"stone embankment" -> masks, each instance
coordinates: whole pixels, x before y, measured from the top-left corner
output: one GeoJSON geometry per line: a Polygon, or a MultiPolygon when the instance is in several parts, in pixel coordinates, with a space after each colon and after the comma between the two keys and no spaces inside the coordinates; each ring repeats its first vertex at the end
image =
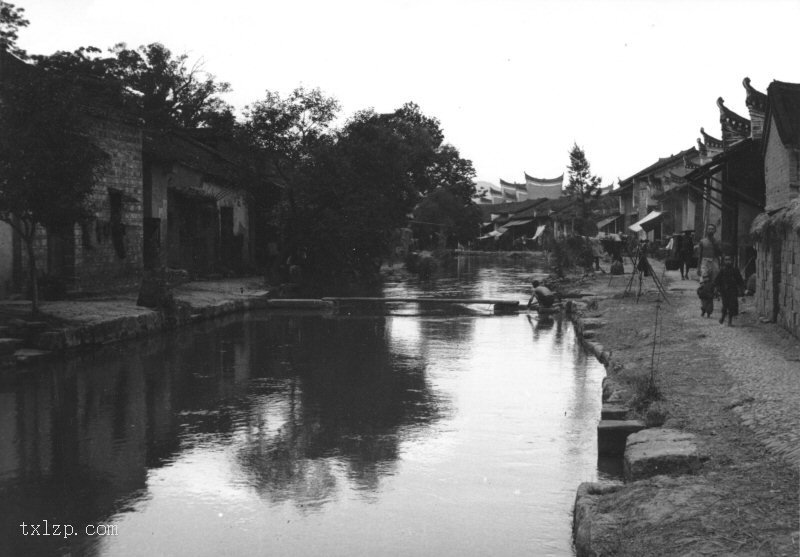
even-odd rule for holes
{"type": "Polygon", "coordinates": [[[47,359],[68,349],[103,345],[118,341],[142,337],[195,322],[216,318],[227,314],[258,309],[328,311],[333,304],[322,300],[302,300],[270,299],[270,294],[259,279],[233,279],[216,281],[190,282],[175,288],[173,294],[178,303],[175,311],[165,312],[136,306],[136,292],[111,297],[41,303],[41,316],[31,319],[29,302],[8,301],[0,303],[0,367],[31,363],[47,359]]]}
{"type": "Polygon", "coordinates": [[[603,407],[598,433],[599,450],[623,460],[624,477],[578,485],[574,513],[574,539],[577,556],[622,555],[800,555],[799,507],[800,422],[800,342],[772,324],[763,324],[755,317],[750,299],[742,305],[743,313],[731,328],[701,317],[693,281],[682,281],[677,272],[662,274],[662,268],[655,268],[666,284],[669,302],[660,302],[654,284],[645,280],[643,297],[623,296],[628,277],[584,279],[580,287],[587,295],[567,305],[585,348],[606,365],[607,375],[602,391],[603,407]],[[653,382],[657,391],[646,388],[653,382]]]}

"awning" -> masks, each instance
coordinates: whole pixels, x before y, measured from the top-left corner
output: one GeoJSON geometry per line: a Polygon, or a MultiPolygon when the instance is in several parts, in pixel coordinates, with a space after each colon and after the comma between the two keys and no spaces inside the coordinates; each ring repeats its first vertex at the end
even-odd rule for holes
{"type": "Polygon", "coordinates": [[[617,215],[615,216],[609,217],[598,222],[596,225],[598,229],[601,229],[609,224],[610,224],[621,217],[621,215],[617,215]]]}
{"type": "Polygon", "coordinates": [[[530,223],[534,219],[529,219],[527,220],[522,220],[510,221],[503,226],[507,227],[520,226],[530,223]]]}
{"type": "Polygon", "coordinates": [[[501,236],[506,232],[509,230],[505,227],[501,227],[496,230],[490,232],[485,235],[479,237],[478,239],[497,238],[501,236]]]}
{"type": "Polygon", "coordinates": [[[642,219],[629,226],[629,229],[636,232],[652,230],[660,221],[663,216],[663,212],[652,211],[642,219]]]}
{"type": "Polygon", "coordinates": [[[545,229],[546,225],[539,225],[537,228],[536,232],[532,239],[534,240],[541,236],[543,233],[545,229]]]}

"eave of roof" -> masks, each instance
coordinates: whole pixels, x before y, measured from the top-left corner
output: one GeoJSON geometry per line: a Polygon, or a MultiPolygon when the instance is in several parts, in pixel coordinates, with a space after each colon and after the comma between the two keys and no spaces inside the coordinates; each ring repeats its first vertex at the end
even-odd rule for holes
{"type": "Polygon", "coordinates": [[[692,147],[673,155],[660,159],[656,162],[625,179],[620,182],[621,187],[625,187],[631,184],[634,179],[642,177],[652,173],[662,168],[669,166],[675,162],[681,160],[690,154],[695,155],[699,154],[696,147],[692,147]]]}
{"type": "Polygon", "coordinates": [[[560,176],[552,178],[537,178],[524,173],[526,183],[531,182],[535,182],[535,185],[548,186],[552,186],[563,185],[564,174],[562,173],[560,176]]]}

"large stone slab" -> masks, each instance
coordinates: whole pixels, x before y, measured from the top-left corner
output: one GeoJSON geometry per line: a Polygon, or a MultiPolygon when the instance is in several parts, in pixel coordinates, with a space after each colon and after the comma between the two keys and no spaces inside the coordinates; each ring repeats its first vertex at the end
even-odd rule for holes
{"type": "Polygon", "coordinates": [[[601,328],[607,324],[607,321],[597,318],[586,318],[586,317],[582,319],[582,327],[584,331],[595,330],[601,328]]]}
{"type": "Polygon", "coordinates": [[[612,515],[598,511],[598,505],[600,498],[604,495],[618,490],[621,486],[617,484],[606,484],[586,482],[579,485],[576,496],[573,513],[573,539],[577,557],[594,557],[598,554],[596,550],[596,536],[611,529],[616,521],[612,515]]]}
{"type": "Polygon", "coordinates": [[[726,494],[714,487],[701,475],[685,476],[657,476],[623,485],[584,483],[578,489],[574,509],[573,538],[577,557],[592,557],[618,555],[646,556],[655,554],[666,555],[728,555],[713,536],[689,536],[689,530],[685,525],[705,520],[710,506],[718,503],[726,494]],[[652,532],[663,546],[654,546],[652,540],[634,536],[630,539],[621,539],[631,532],[652,532]],[[676,540],[671,532],[681,532],[681,536],[686,538],[680,546],[675,545],[676,540]]]}
{"type": "Polygon", "coordinates": [[[601,420],[597,426],[598,442],[598,454],[606,456],[623,455],[625,452],[627,439],[629,435],[636,433],[646,428],[645,422],[639,420],[601,420]]]}
{"type": "Polygon", "coordinates": [[[692,473],[699,468],[701,461],[694,434],[671,429],[651,428],[634,433],[628,436],[626,444],[624,459],[624,475],[626,480],[631,481],[659,475],[676,475],[692,473]]]}

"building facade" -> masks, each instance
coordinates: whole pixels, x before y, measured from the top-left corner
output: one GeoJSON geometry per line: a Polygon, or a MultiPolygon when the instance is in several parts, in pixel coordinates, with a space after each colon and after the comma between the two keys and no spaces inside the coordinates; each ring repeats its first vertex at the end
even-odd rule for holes
{"type": "Polygon", "coordinates": [[[761,316],[776,322],[800,338],[800,84],[796,84],[773,81],[768,88],[764,125],[762,149],[765,189],[765,211],[755,219],[752,228],[756,251],[756,309],[761,316]]]}

